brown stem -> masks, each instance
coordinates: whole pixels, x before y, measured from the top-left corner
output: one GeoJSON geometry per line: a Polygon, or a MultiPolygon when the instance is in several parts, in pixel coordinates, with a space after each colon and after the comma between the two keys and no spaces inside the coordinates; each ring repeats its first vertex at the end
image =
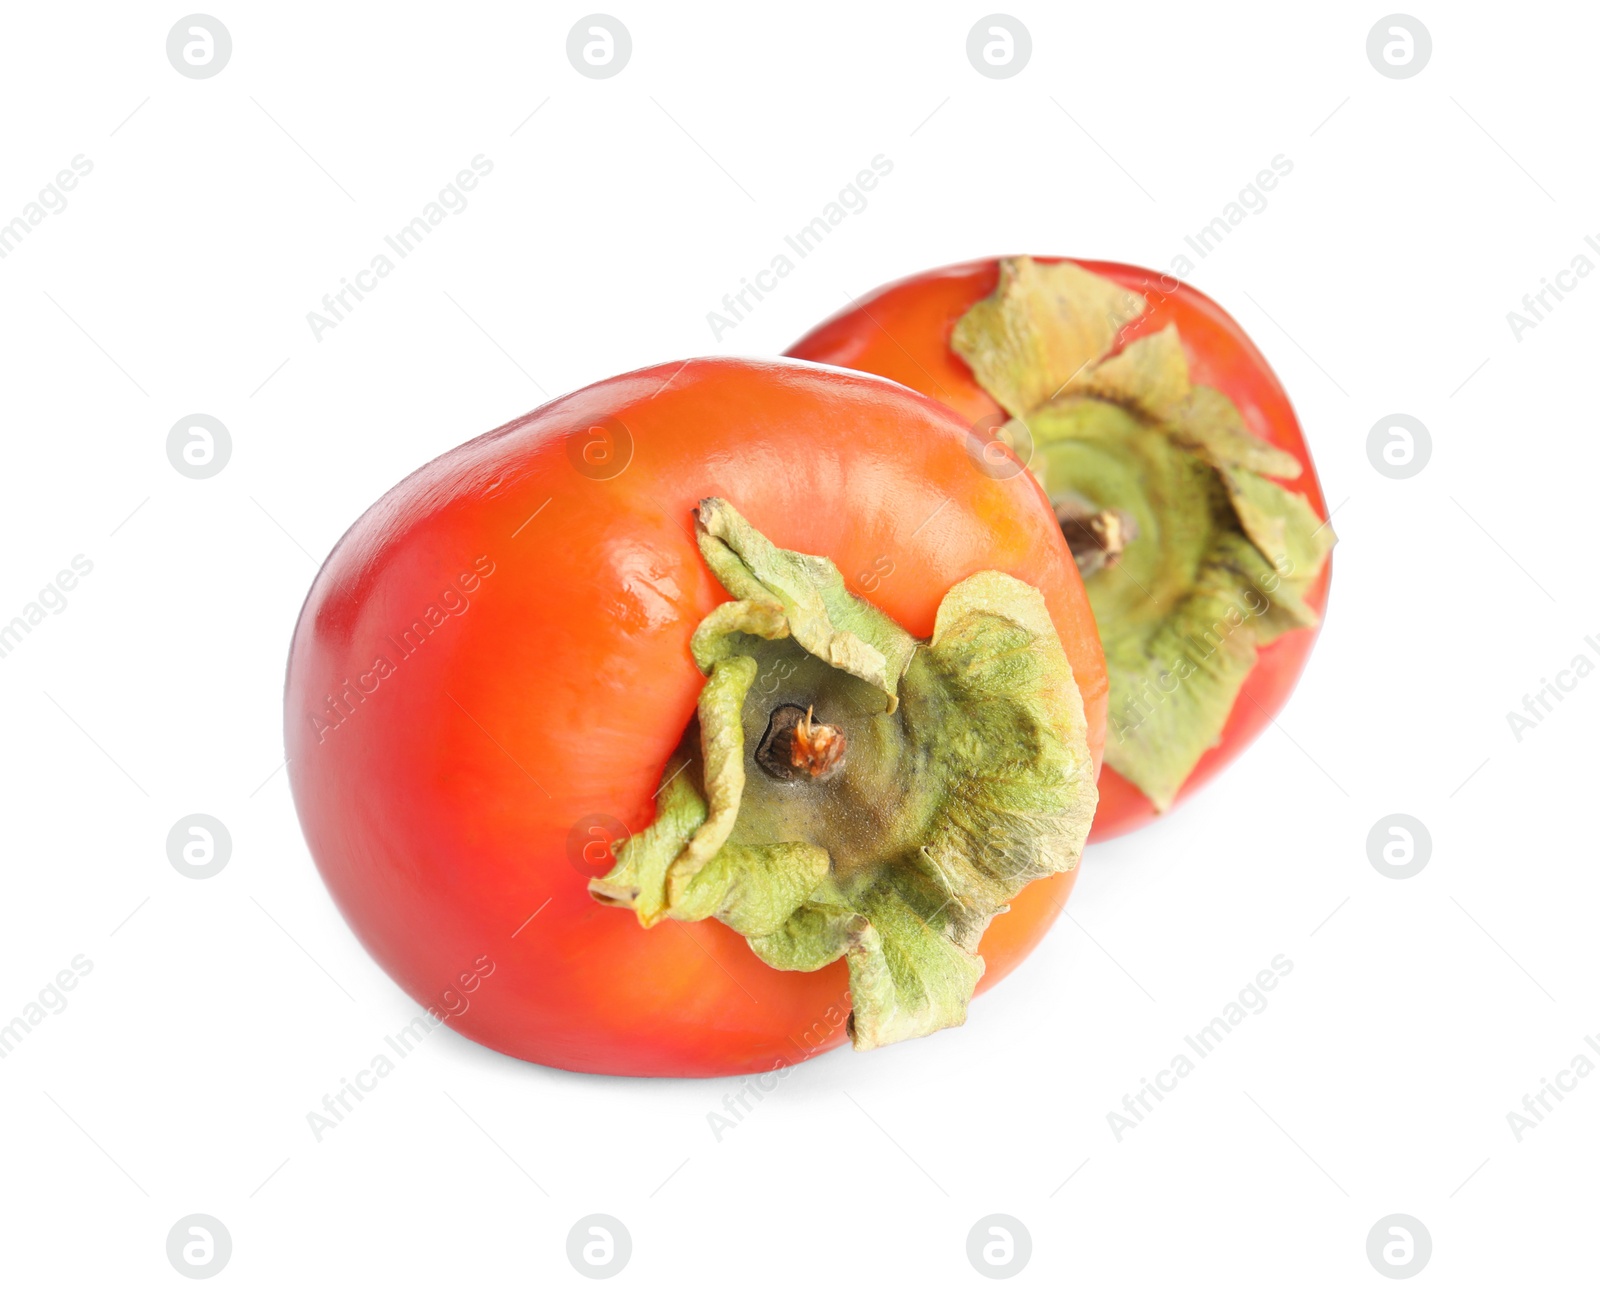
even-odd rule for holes
{"type": "Polygon", "coordinates": [[[1087,576],[1114,565],[1128,544],[1138,536],[1138,526],[1132,516],[1121,509],[1095,510],[1072,498],[1057,501],[1055,511],[1062,531],[1082,575],[1087,576]]]}
{"type": "Polygon", "coordinates": [[[803,710],[794,704],[782,704],[772,711],[767,730],[753,755],[757,764],[773,778],[788,781],[803,776],[813,779],[821,779],[843,768],[848,741],[840,728],[815,719],[811,706],[803,710]]]}

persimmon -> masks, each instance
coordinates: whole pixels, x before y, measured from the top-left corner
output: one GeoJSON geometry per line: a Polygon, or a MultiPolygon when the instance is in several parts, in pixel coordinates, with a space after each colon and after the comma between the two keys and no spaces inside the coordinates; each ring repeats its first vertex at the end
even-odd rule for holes
{"type": "Polygon", "coordinates": [[[1020,257],[967,263],[910,277],[869,294],[792,346],[791,356],[887,376],[944,403],[964,418],[1000,473],[1022,459],[1045,488],[1086,583],[1105,646],[1110,684],[1109,729],[1092,840],[1108,839],[1144,824],[1206,784],[1260,733],[1284,705],[1308,659],[1326,604],[1334,535],[1305,439],[1286,392],[1258,349],[1220,305],[1172,276],[1112,262],[1020,257]]]}
{"type": "Polygon", "coordinates": [[[468,1037],[530,1062],[611,1074],[703,1076],[771,1069],[851,1040],[865,1049],[961,1023],[971,995],[1000,981],[1038,942],[1067,896],[1093,809],[1107,698],[1106,672],[1084,588],[1045,495],[1026,473],[997,477],[971,455],[967,425],[937,403],[880,379],[801,363],[709,359],[626,374],[572,394],[444,454],[385,494],[343,537],[316,578],[293,636],[284,711],[292,788],[310,850],[338,906],[364,945],[406,992],[468,1037]]]}

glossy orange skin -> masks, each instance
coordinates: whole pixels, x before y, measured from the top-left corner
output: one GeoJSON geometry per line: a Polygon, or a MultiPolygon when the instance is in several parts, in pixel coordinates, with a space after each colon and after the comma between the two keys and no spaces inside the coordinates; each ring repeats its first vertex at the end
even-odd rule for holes
{"type": "MultiPolygon", "coordinates": [[[[693,628],[726,594],[707,569],[693,539],[692,510],[703,496],[724,496],[778,546],[831,557],[854,586],[914,634],[929,635],[940,598],[956,581],[995,568],[1040,588],[1084,694],[1097,761],[1103,740],[1108,685],[1091,611],[1043,495],[1026,475],[998,481],[975,468],[963,423],[940,406],[885,380],[787,361],[709,360],[622,375],[561,399],[446,454],[396,486],[350,529],[316,578],[294,635],[285,700],[292,789],[309,847],[340,909],[367,949],[414,999],[445,1014],[464,1035],[514,1056],[567,1069],[629,1075],[706,1076],[754,1071],[794,1062],[843,1042],[848,982],[842,962],[815,973],[781,973],[760,962],[736,933],[714,921],[641,928],[632,912],[595,903],[570,833],[586,814],[610,815],[635,832],[654,818],[654,792],[695,708],[703,680],[688,651],[693,628]],[[619,445],[616,418],[634,444],[626,469],[604,480],[623,455],[580,472],[597,424],[619,445]],[[442,623],[399,654],[404,627],[490,564],[493,571],[439,613],[442,623]],[[459,986],[484,956],[495,968],[465,995],[459,986]],[[354,684],[341,717],[324,698],[354,684]],[[393,666],[386,678],[373,669],[380,654],[393,666]]],[[[990,987],[1033,949],[1072,886],[1072,873],[1034,883],[991,927],[982,944],[990,987]]]]}
{"type": "MultiPolygon", "coordinates": [[[[943,402],[971,425],[1003,417],[1000,407],[976,382],[969,368],[950,346],[952,329],[968,308],[995,290],[999,260],[983,260],[924,273],[881,288],[806,335],[787,352],[790,356],[883,375],[943,402]]],[[[1075,260],[1076,264],[1144,295],[1152,308],[1120,333],[1115,348],[1176,323],[1196,382],[1218,388],[1234,402],[1254,434],[1297,457],[1303,474],[1285,486],[1305,496],[1320,517],[1327,519],[1326,506],[1304,436],[1287,395],[1270,366],[1236,321],[1214,301],[1167,274],[1114,262],[1075,260]]],[[[1200,761],[1179,793],[1179,803],[1206,784],[1254,740],[1286,703],[1308,658],[1320,626],[1288,633],[1261,650],[1217,744],[1200,761]]],[[[1100,842],[1136,829],[1158,816],[1156,808],[1135,786],[1108,767],[1100,775],[1100,802],[1090,839],[1100,842]]],[[[1325,609],[1331,575],[1331,559],[1305,597],[1319,614],[1325,609]]],[[[1038,257],[1049,264],[1066,258],[1038,257]]]]}

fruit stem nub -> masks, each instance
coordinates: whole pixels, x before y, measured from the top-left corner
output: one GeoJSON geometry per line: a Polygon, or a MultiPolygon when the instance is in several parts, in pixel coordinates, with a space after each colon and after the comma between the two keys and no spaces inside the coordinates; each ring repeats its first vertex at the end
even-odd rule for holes
{"type": "Polygon", "coordinates": [[[1088,576],[1114,565],[1129,543],[1137,537],[1138,527],[1133,517],[1121,509],[1094,510],[1074,497],[1057,500],[1055,507],[1056,516],[1081,575],[1088,576]]]}
{"type": "Polygon", "coordinates": [[[827,777],[843,767],[848,743],[842,728],[814,719],[814,708],[809,706],[803,711],[795,704],[778,705],[771,713],[767,730],[754,755],[756,763],[773,778],[788,781],[801,774],[813,780],[827,777]]]}

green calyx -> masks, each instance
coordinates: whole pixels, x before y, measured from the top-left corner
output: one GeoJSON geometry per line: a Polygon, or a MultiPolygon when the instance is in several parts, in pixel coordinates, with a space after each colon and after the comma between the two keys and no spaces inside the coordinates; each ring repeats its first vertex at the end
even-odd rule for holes
{"type": "Polygon", "coordinates": [[[1173,324],[1107,355],[1120,330],[1148,308],[1144,298],[1070,263],[1046,266],[1020,257],[1002,264],[998,289],[958,320],[951,342],[982,386],[1013,418],[1001,433],[1023,456],[1053,502],[1083,574],[1105,651],[1110,685],[1110,721],[1105,761],[1165,811],[1206,751],[1217,743],[1260,648],[1289,631],[1318,623],[1303,597],[1322,569],[1336,537],[1302,497],[1276,482],[1300,475],[1299,460],[1252,435],[1234,404],[1217,389],[1192,383],[1180,337],[1173,324]]]}
{"type": "Polygon", "coordinates": [[[960,1024],[985,966],[977,947],[989,923],[1029,881],[1076,867],[1096,804],[1096,790],[1081,697],[1040,593],[1010,576],[986,571],[958,583],[941,602],[931,640],[919,642],[879,610],[851,594],[831,560],[777,549],[724,500],[708,498],[697,510],[697,539],[707,564],[731,596],[699,625],[690,648],[706,679],[695,720],[663,775],[655,822],[619,846],[614,869],[589,884],[597,901],[631,908],[645,928],[664,920],[719,920],[742,935],[759,958],[777,969],[811,972],[844,957],[850,974],[852,1041],[860,1051],[960,1024]]]}

